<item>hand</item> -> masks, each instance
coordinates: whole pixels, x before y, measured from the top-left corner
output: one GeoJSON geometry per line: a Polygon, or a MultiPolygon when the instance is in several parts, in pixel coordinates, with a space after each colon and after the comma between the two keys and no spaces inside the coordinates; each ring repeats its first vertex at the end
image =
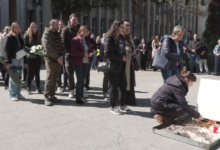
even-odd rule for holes
{"type": "Polygon", "coordinates": [[[203,116],[201,114],[199,118],[197,119],[202,120],[203,120],[203,116]]]}
{"type": "Polygon", "coordinates": [[[187,51],[187,48],[183,47],[184,51],[187,51]]]}
{"type": "Polygon", "coordinates": [[[203,55],[205,52],[206,51],[202,51],[203,55]]]}
{"type": "Polygon", "coordinates": [[[96,52],[94,49],[93,52],[96,52]]]}
{"type": "Polygon", "coordinates": [[[24,68],[27,68],[28,66],[28,64],[24,64],[24,68]]]}
{"type": "Polygon", "coordinates": [[[89,53],[89,57],[92,57],[93,55],[93,53],[89,53]]]}
{"type": "Polygon", "coordinates": [[[125,61],[125,63],[128,59],[128,57],[123,56],[123,61],[125,61]]]}
{"type": "Polygon", "coordinates": [[[137,53],[137,51],[135,49],[132,54],[132,55],[136,55],[137,53]]]}
{"type": "Polygon", "coordinates": [[[219,57],[219,52],[218,54],[215,55],[219,57]]]}
{"type": "Polygon", "coordinates": [[[84,57],[87,57],[88,59],[89,55],[88,53],[84,53],[84,57]]]}
{"type": "Polygon", "coordinates": [[[57,60],[59,64],[63,65],[63,57],[61,55],[57,60]]]}
{"type": "Polygon", "coordinates": [[[8,70],[10,68],[12,64],[7,64],[6,68],[7,66],[8,70]]]}

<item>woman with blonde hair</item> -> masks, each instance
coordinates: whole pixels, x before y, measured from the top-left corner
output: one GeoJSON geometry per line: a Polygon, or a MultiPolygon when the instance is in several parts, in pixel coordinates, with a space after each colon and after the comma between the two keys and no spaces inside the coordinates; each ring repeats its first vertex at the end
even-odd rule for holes
{"type": "MultiPolygon", "coordinates": [[[[5,48],[5,56],[7,65],[6,65],[8,69],[12,67],[12,66],[17,67],[27,68],[27,61],[26,56],[23,57],[19,59],[16,58],[16,53],[21,50],[22,50],[24,46],[24,42],[21,35],[21,28],[18,22],[13,22],[11,26],[11,30],[7,38],[7,40],[5,48]]],[[[11,100],[15,101],[22,100],[26,99],[21,95],[21,87],[17,87],[14,83],[10,77],[9,82],[9,89],[10,93],[9,95],[11,99],[11,100]]]]}
{"type": "Polygon", "coordinates": [[[27,92],[30,96],[31,94],[31,82],[35,76],[35,78],[37,89],[37,91],[36,92],[40,94],[42,92],[40,88],[40,76],[41,60],[41,56],[40,56],[36,54],[30,53],[30,50],[32,46],[35,46],[40,44],[40,38],[39,34],[38,25],[34,22],[33,22],[30,24],[29,31],[25,36],[25,40],[24,43],[26,51],[28,52],[27,57],[28,64],[27,73],[27,92]]]}

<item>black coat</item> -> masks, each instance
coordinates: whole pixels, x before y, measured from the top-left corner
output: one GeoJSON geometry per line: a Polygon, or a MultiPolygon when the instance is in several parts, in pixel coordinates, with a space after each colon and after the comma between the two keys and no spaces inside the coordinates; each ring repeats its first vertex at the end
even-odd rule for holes
{"type": "Polygon", "coordinates": [[[153,116],[157,114],[159,115],[166,116],[176,116],[177,114],[181,114],[185,112],[189,113],[189,114],[195,118],[199,118],[200,116],[200,114],[195,110],[189,106],[186,100],[185,95],[186,95],[188,91],[188,87],[186,82],[185,81],[185,80],[178,76],[173,76],[169,78],[168,78],[166,82],[162,87],[158,89],[151,99],[151,113],[153,116]]]}
{"type": "MultiPolygon", "coordinates": [[[[19,36],[19,40],[21,45],[20,49],[18,43],[18,42],[15,36],[11,35],[8,35],[7,38],[7,40],[5,48],[5,52],[6,62],[7,64],[11,64],[12,62],[12,58],[15,59],[16,59],[16,53],[20,50],[24,48],[24,41],[21,36],[19,36]]],[[[24,63],[27,64],[27,58],[25,55],[24,59],[24,63]]]]}
{"type": "MultiPolygon", "coordinates": [[[[119,41],[116,43],[113,36],[111,35],[110,35],[105,38],[104,47],[104,55],[106,59],[109,59],[114,61],[118,64],[119,64],[120,67],[123,68],[125,67],[125,62],[123,60],[123,56],[127,55],[126,54],[125,47],[125,38],[121,35],[119,35],[119,41]]],[[[123,71],[122,69],[121,71],[123,71]]]]}
{"type": "Polygon", "coordinates": [[[209,54],[208,47],[206,46],[202,46],[201,49],[200,59],[208,59],[208,52],[209,54]],[[201,55],[204,50],[205,52],[205,54],[203,55],[201,55]]]}
{"type": "Polygon", "coordinates": [[[179,63],[179,68],[182,68],[182,64],[184,52],[183,48],[185,44],[184,43],[183,41],[179,41],[179,44],[180,54],[177,54],[177,47],[174,41],[171,37],[167,37],[167,38],[162,39],[162,46],[161,50],[164,54],[167,59],[172,62],[170,67],[169,70],[176,70],[178,66],[177,67],[177,63],[179,63]]]}

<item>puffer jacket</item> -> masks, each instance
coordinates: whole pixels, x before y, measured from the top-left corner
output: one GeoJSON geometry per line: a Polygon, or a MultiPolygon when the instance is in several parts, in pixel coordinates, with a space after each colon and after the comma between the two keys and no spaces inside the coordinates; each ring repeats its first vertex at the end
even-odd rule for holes
{"type": "Polygon", "coordinates": [[[177,47],[175,41],[170,37],[166,37],[161,40],[162,44],[162,46],[161,50],[164,54],[167,59],[172,62],[169,69],[167,70],[177,70],[178,66],[180,68],[182,68],[182,64],[184,52],[183,48],[185,44],[184,43],[183,41],[179,41],[179,44],[180,54],[177,54],[177,47]]]}
{"type": "Polygon", "coordinates": [[[188,91],[188,87],[187,84],[184,79],[178,76],[173,76],[169,78],[168,78],[166,83],[160,88],[156,91],[156,93],[152,96],[151,101],[151,113],[153,116],[157,114],[164,116],[171,116],[184,113],[185,112],[189,113],[189,114],[195,118],[199,118],[201,114],[189,106],[186,100],[185,95],[186,95],[188,91]]]}

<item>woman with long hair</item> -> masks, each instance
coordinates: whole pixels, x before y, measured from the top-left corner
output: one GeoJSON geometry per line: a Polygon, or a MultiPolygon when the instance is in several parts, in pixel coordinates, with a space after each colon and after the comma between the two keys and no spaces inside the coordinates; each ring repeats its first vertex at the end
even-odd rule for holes
{"type": "MultiPolygon", "coordinates": [[[[152,58],[153,60],[156,52],[156,51],[161,49],[161,43],[159,39],[159,35],[156,35],[153,40],[152,43],[152,58]]],[[[156,71],[157,71],[157,69],[153,67],[153,70],[156,71]]]]}
{"type": "Polygon", "coordinates": [[[188,113],[195,118],[197,118],[202,121],[203,117],[200,115],[201,114],[189,106],[186,100],[185,96],[186,96],[188,92],[190,87],[193,86],[193,83],[196,82],[196,76],[191,72],[185,69],[179,74],[181,75],[176,75],[169,78],[168,78],[166,83],[160,88],[155,92],[151,99],[151,113],[157,121],[161,124],[174,120],[179,117],[183,115],[187,112],[188,113]]]}
{"type": "Polygon", "coordinates": [[[148,55],[147,50],[147,45],[145,41],[145,39],[142,39],[140,44],[139,44],[137,48],[138,54],[138,56],[140,60],[139,59],[141,68],[142,71],[146,70],[147,60],[146,62],[147,58],[147,53],[148,55]]]}
{"type": "Polygon", "coordinates": [[[135,76],[134,67],[132,62],[134,58],[133,57],[135,54],[136,56],[136,51],[135,51],[133,46],[131,42],[130,28],[130,24],[128,22],[124,22],[124,28],[125,46],[126,54],[129,58],[126,62],[126,67],[125,71],[127,80],[127,84],[126,91],[127,89],[126,100],[126,105],[131,105],[136,106],[135,91],[134,89],[135,85],[135,76]]]}
{"type": "MultiPolygon", "coordinates": [[[[21,28],[18,22],[13,22],[11,26],[11,30],[7,38],[7,40],[5,48],[5,52],[7,67],[8,69],[12,67],[22,67],[26,68],[27,66],[27,60],[25,55],[23,58],[17,59],[16,57],[16,53],[21,50],[22,50],[24,46],[24,42],[21,36],[21,28]]],[[[9,95],[11,99],[11,100],[15,101],[22,100],[26,99],[21,95],[21,87],[17,87],[12,80],[10,76],[9,83],[9,89],[10,93],[9,95]]]]}
{"type": "MultiPolygon", "coordinates": [[[[30,96],[31,94],[31,82],[35,76],[36,85],[37,87],[37,91],[36,92],[40,94],[41,93],[42,93],[40,86],[40,78],[41,60],[41,56],[28,52],[27,57],[28,62],[27,75],[27,92],[30,96]]],[[[33,22],[30,24],[29,31],[25,36],[25,40],[24,43],[26,51],[31,49],[32,46],[40,45],[40,38],[39,34],[38,25],[34,22],[33,22]]]]}
{"type": "Polygon", "coordinates": [[[74,66],[74,67],[76,74],[77,79],[76,88],[76,103],[79,104],[83,104],[87,101],[83,98],[84,88],[84,79],[85,79],[91,62],[91,58],[93,54],[93,50],[90,43],[90,39],[85,37],[89,36],[88,35],[88,27],[83,25],[79,28],[79,29],[76,37],[74,38],[73,39],[71,43],[71,53],[72,57],[71,62],[74,66]]]}
{"type": "Polygon", "coordinates": [[[123,37],[124,31],[124,22],[119,20],[115,20],[106,34],[104,52],[105,57],[115,64],[118,64],[116,65],[115,65],[113,71],[109,72],[109,97],[111,104],[111,113],[120,115],[123,113],[121,112],[126,112],[129,110],[125,104],[126,96],[126,89],[127,85],[125,71],[125,62],[129,59],[126,55],[125,46],[125,38],[123,37]],[[119,107],[117,107],[118,99],[119,101],[119,107]],[[120,96],[119,98],[119,93],[118,89],[120,89],[120,96]]]}

